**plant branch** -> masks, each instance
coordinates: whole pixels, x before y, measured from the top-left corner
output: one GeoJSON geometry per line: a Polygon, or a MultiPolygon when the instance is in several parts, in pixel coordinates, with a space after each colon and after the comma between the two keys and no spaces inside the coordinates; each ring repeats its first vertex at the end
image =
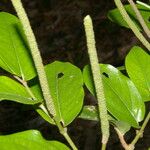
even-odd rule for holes
{"type": "Polygon", "coordinates": [[[144,31],[150,39],[150,31],[143,18],[135,3],[134,4],[133,0],[128,0],[128,2],[129,2],[137,17],[137,18],[141,25],[144,31]]]}
{"type": "Polygon", "coordinates": [[[107,144],[109,136],[109,123],[108,119],[106,103],[105,98],[103,86],[102,80],[100,72],[100,67],[98,62],[97,51],[96,53],[95,39],[94,34],[92,21],[90,16],[89,15],[84,18],[84,24],[86,36],[87,42],[88,53],[89,55],[91,66],[93,76],[94,84],[95,86],[97,99],[98,101],[99,115],[101,123],[102,139],[102,144],[103,150],[107,148],[106,147],[105,145],[107,144]]]}
{"type": "MultiPolygon", "coordinates": [[[[63,133],[63,135],[66,139],[72,148],[73,150],[77,150],[77,149],[67,133],[67,132],[68,131],[64,132],[66,128],[64,129],[63,127],[57,118],[56,112],[54,104],[50,91],[48,84],[48,83],[42,60],[39,49],[37,44],[36,39],[32,30],[26,13],[21,2],[21,0],[11,0],[14,7],[20,20],[23,27],[24,32],[27,38],[27,39],[30,49],[33,60],[37,71],[40,83],[40,84],[43,94],[47,110],[48,110],[49,116],[50,117],[54,120],[60,131],[60,133],[63,133]]],[[[44,105],[40,105],[41,109],[46,113],[47,113],[44,105]]],[[[27,91],[34,97],[30,92],[27,85],[23,81],[24,86],[26,86],[27,91]]]]}
{"type": "MultiPolygon", "coordinates": [[[[60,121],[56,121],[56,123],[58,127],[60,132],[65,138],[68,142],[72,148],[73,150],[77,150],[77,149],[73,142],[69,136],[67,132],[67,128],[62,127],[62,125],[58,122],[60,121]]],[[[36,98],[29,87],[26,81],[23,80],[17,76],[14,76],[15,80],[16,78],[21,84],[22,82],[22,84],[26,89],[29,94],[32,98],[34,101],[36,98]]],[[[39,107],[50,117],[48,112],[47,111],[47,110],[43,104],[40,104],[39,107]]]]}
{"type": "Polygon", "coordinates": [[[106,144],[102,144],[102,146],[101,150],[106,150],[106,144]]]}
{"type": "Polygon", "coordinates": [[[119,138],[122,145],[125,150],[134,150],[135,145],[137,142],[141,137],[141,135],[143,135],[144,130],[150,119],[150,111],[145,119],[143,124],[140,130],[139,130],[137,134],[131,143],[132,144],[127,144],[124,138],[124,135],[120,132],[118,128],[115,127],[114,129],[115,129],[117,133],[119,138]]]}
{"type": "Polygon", "coordinates": [[[68,142],[72,148],[73,150],[77,150],[77,148],[71,139],[67,132],[66,131],[63,135],[68,142]]]}
{"type": "Polygon", "coordinates": [[[24,80],[23,80],[17,76],[14,76],[14,78],[18,80],[25,88],[26,90],[29,94],[34,101],[36,98],[28,86],[26,81],[24,80]]]}
{"type": "Polygon", "coordinates": [[[131,143],[131,145],[135,145],[143,133],[145,128],[148,123],[150,119],[150,112],[149,112],[145,119],[143,124],[141,128],[131,143]]]}
{"type": "Polygon", "coordinates": [[[56,118],[55,122],[56,120],[56,124],[59,129],[60,132],[68,142],[73,150],[78,150],[74,143],[73,142],[67,132],[67,128],[66,127],[62,127],[64,126],[58,121],[57,120],[56,118]]]}
{"type": "MultiPolygon", "coordinates": [[[[29,94],[33,100],[36,100],[36,98],[31,90],[28,85],[26,81],[24,80],[23,80],[17,76],[14,76],[14,78],[18,80],[25,88],[26,90],[29,94]]],[[[50,116],[47,110],[44,105],[45,104],[40,104],[39,106],[50,118],[50,116]]]]}
{"type": "Polygon", "coordinates": [[[134,150],[134,146],[128,145],[125,140],[124,138],[124,134],[121,133],[118,128],[115,127],[114,129],[115,129],[121,143],[123,148],[126,150],[134,150]]]}
{"type": "Polygon", "coordinates": [[[24,32],[27,38],[28,43],[30,48],[31,54],[33,58],[34,63],[37,71],[40,83],[44,98],[46,105],[47,108],[50,115],[54,117],[56,114],[55,107],[51,96],[50,91],[47,80],[46,75],[42,61],[42,60],[35,37],[30,25],[30,23],[27,16],[25,11],[22,5],[21,0],[11,0],[14,7],[22,24],[24,32]]]}
{"type": "Polygon", "coordinates": [[[127,13],[121,1],[119,0],[114,0],[116,5],[122,16],[129,26],[136,36],[149,51],[150,51],[150,44],[141,33],[137,27],[131,19],[127,13]]]}

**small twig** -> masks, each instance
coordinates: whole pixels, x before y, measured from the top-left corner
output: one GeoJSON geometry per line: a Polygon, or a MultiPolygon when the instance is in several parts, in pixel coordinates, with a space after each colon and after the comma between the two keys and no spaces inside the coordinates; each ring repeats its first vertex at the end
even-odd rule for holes
{"type": "Polygon", "coordinates": [[[75,150],[79,150],[77,148],[70,137],[67,132],[67,129],[68,128],[64,127],[63,126],[59,121],[55,120],[55,122],[60,132],[68,142],[72,149],[75,150]]]}
{"type": "MultiPolygon", "coordinates": [[[[23,80],[17,76],[14,76],[14,78],[18,80],[25,88],[27,92],[28,92],[32,99],[32,100],[36,100],[36,97],[35,96],[29,87],[26,81],[24,80],[23,80]]],[[[40,104],[39,107],[50,117],[48,112],[46,108],[43,104],[40,104]]]]}
{"type": "Polygon", "coordinates": [[[29,94],[33,100],[36,100],[36,98],[28,86],[26,81],[24,80],[23,80],[17,76],[14,76],[14,78],[18,80],[21,84],[22,82],[22,84],[26,89],[26,90],[29,94]]]}
{"type": "Polygon", "coordinates": [[[93,28],[92,20],[90,16],[89,15],[84,18],[84,24],[86,36],[87,42],[88,53],[89,55],[91,66],[93,76],[94,84],[95,86],[97,99],[98,101],[99,115],[101,123],[102,139],[102,149],[104,150],[106,149],[106,145],[108,141],[109,135],[109,124],[107,112],[106,102],[104,92],[102,80],[100,71],[100,67],[98,61],[97,53],[96,51],[95,40],[93,28]]]}
{"type": "Polygon", "coordinates": [[[102,146],[101,150],[106,150],[106,144],[102,144],[102,146]]]}
{"type": "Polygon", "coordinates": [[[114,129],[115,129],[120,141],[122,145],[125,150],[134,150],[134,147],[132,147],[126,143],[125,139],[124,138],[124,134],[121,133],[118,128],[115,127],[114,129]]]}
{"type": "Polygon", "coordinates": [[[119,0],[114,0],[116,5],[122,16],[129,26],[136,36],[149,51],[150,51],[150,44],[140,32],[136,25],[135,24],[131,19],[127,13],[121,1],[119,0]]]}
{"type": "Polygon", "coordinates": [[[139,130],[137,134],[131,143],[132,144],[127,144],[124,138],[124,135],[120,132],[118,128],[115,127],[114,129],[115,129],[117,133],[119,138],[122,145],[125,150],[134,150],[135,145],[137,142],[141,137],[141,135],[143,135],[144,130],[146,126],[150,119],[150,111],[145,119],[143,124],[140,130],[139,130]]]}
{"type": "Polygon", "coordinates": [[[128,0],[128,2],[129,2],[137,17],[137,18],[141,25],[144,31],[150,39],[150,31],[143,18],[135,3],[134,4],[133,0],[128,0]]]}
{"type": "Polygon", "coordinates": [[[141,135],[143,135],[144,130],[150,119],[150,112],[149,112],[145,119],[143,124],[139,131],[131,143],[131,145],[135,145],[137,142],[141,137],[141,135]]]}

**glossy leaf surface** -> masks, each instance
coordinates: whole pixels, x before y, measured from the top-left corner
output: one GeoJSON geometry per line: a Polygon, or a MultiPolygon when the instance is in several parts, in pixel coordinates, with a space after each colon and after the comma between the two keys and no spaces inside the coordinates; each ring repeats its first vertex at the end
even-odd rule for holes
{"type": "Polygon", "coordinates": [[[30,54],[25,37],[23,33],[22,27],[18,18],[10,14],[3,12],[1,12],[0,15],[0,67],[9,72],[13,74],[23,78],[23,79],[28,80],[32,79],[36,74],[34,67],[34,65],[31,57],[30,54]]]}
{"type": "MultiPolygon", "coordinates": [[[[49,85],[51,94],[54,101],[57,117],[59,121],[60,121],[66,126],[74,120],[75,118],[79,113],[82,107],[83,103],[84,96],[83,83],[83,79],[81,70],[75,66],[69,63],[65,63],[56,61],[52,63],[45,66],[45,70],[47,75],[49,85]]],[[[52,123],[51,119],[47,119],[49,118],[45,116],[46,114],[40,110],[37,110],[42,117],[46,119],[45,120],[52,123]]]]}
{"type": "MultiPolygon", "coordinates": [[[[114,9],[108,12],[108,18],[112,21],[122,26],[129,28],[129,27],[126,22],[123,18],[118,9],[116,9],[118,8],[114,9]]],[[[142,16],[145,21],[145,22],[150,29],[149,15],[150,17],[149,13],[150,15],[150,10],[147,8],[143,6],[139,5],[137,5],[138,8],[142,16]]],[[[131,18],[132,20],[141,31],[142,29],[142,28],[139,23],[137,19],[136,15],[130,5],[124,5],[127,12],[131,18]]]]}
{"type": "Polygon", "coordinates": [[[143,50],[142,48],[136,46],[131,49],[131,50],[128,54],[126,58],[125,63],[126,69],[129,76],[134,83],[138,89],[140,93],[141,94],[144,101],[150,101],[150,66],[149,68],[150,60],[150,55],[143,50]]]}
{"type": "Polygon", "coordinates": [[[30,95],[27,92],[24,86],[17,82],[12,79],[5,76],[0,76],[0,101],[4,100],[8,100],[18,102],[24,104],[35,104],[41,102],[41,100],[32,100],[30,95]]]}
{"type": "MultiPolygon", "coordinates": [[[[143,101],[138,91],[130,79],[125,76],[118,70],[114,67],[110,65],[106,65],[102,64],[100,65],[101,69],[102,77],[104,86],[104,90],[107,104],[108,111],[119,121],[121,121],[126,122],[132,126],[137,127],[138,127],[138,122],[142,120],[144,116],[145,112],[145,109],[143,101]]],[[[86,66],[83,71],[84,81],[87,87],[93,95],[95,95],[95,91],[94,87],[93,82],[91,71],[89,66],[86,66]]]]}
{"type": "Polygon", "coordinates": [[[69,148],[62,143],[55,141],[48,141],[44,139],[41,135],[39,131],[33,130],[29,130],[27,131],[26,131],[9,135],[0,136],[0,146],[1,150],[19,150],[51,150],[69,150],[69,148]]]}

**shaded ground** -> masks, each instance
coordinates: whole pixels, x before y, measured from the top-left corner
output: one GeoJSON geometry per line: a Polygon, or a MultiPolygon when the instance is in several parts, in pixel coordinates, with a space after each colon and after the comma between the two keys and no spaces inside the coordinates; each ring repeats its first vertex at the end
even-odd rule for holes
{"type": "MultiPolygon", "coordinates": [[[[73,0],[75,1],[67,0],[60,1],[58,0],[23,0],[23,3],[30,19],[32,27],[37,38],[44,62],[46,64],[55,60],[66,61],[71,62],[81,68],[83,68],[84,65],[89,63],[87,55],[86,45],[84,32],[83,27],[83,17],[90,13],[93,19],[95,32],[96,36],[97,46],[100,62],[105,63],[109,63],[116,66],[122,65],[125,57],[130,48],[135,44],[139,44],[137,39],[134,36],[131,31],[124,28],[121,28],[111,22],[107,18],[107,14],[108,10],[115,7],[113,1],[107,0],[103,1],[97,0],[73,0]]],[[[57,128],[50,125],[43,120],[33,111],[26,106],[19,104],[11,102],[0,102],[0,132],[3,134],[13,133],[17,131],[25,130],[30,129],[37,129],[41,130],[44,136],[48,139],[56,139],[60,141],[66,142],[63,138],[58,132],[57,128]]],[[[69,128],[69,132],[72,138],[80,150],[98,150],[100,145],[99,124],[96,122],[85,121],[77,119],[71,124],[69,128]]],[[[136,150],[147,150],[148,147],[150,147],[149,140],[150,142],[150,128],[149,124],[144,135],[144,137],[137,145],[136,150]]],[[[119,141],[113,129],[111,131],[111,136],[108,148],[108,150],[117,150],[121,149],[120,146],[119,141]]],[[[12,6],[9,0],[0,0],[0,11],[4,11],[15,14],[12,6]]],[[[97,104],[91,97],[88,93],[85,99],[85,104],[97,104]]],[[[133,137],[133,131],[126,136],[126,137],[129,142],[133,137]]]]}

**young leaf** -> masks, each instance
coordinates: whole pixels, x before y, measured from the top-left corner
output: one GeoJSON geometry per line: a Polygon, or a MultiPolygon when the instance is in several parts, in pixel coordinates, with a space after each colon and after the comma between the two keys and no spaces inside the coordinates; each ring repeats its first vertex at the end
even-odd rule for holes
{"type": "Polygon", "coordinates": [[[5,100],[9,100],[17,102],[24,104],[33,104],[40,103],[41,101],[41,99],[33,100],[32,100],[30,95],[27,92],[24,86],[20,84],[12,79],[5,76],[0,76],[0,101],[5,100]]]}
{"type": "MultiPolygon", "coordinates": [[[[114,9],[108,12],[108,18],[112,21],[120,25],[121,26],[125,26],[123,27],[129,28],[129,27],[126,22],[123,18],[118,9],[116,9],[118,8],[114,9]]],[[[150,24],[149,19],[150,10],[147,8],[143,6],[139,5],[137,5],[138,8],[148,27],[150,28],[150,24]]],[[[125,8],[127,12],[133,21],[140,30],[142,30],[142,29],[137,19],[136,15],[130,5],[125,5],[125,8]]]]}
{"type": "Polygon", "coordinates": [[[36,130],[29,130],[27,131],[26,131],[9,135],[0,136],[0,144],[1,150],[18,150],[16,149],[23,150],[35,150],[33,149],[40,150],[60,150],[58,149],[65,150],[69,150],[69,148],[65,145],[62,143],[55,141],[48,141],[46,140],[42,137],[40,132],[36,130]]]}
{"type": "MultiPolygon", "coordinates": [[[[102,64],[100,65],[101,69],[101,72],[103,76],[103,80],[104,88],[106,99],[108,111],[119,121],[127,122],[130,125],[136,127],[138,127],[138,122],[142,120],[144,116],[145,112],[145,109],[144,104],[140,95],[136,88],[130,79],[125,76],[118,70],[112,66],[110,65],[106,65],[102,64]]],[[[95,91],[93,83],[93,81],[90,68],[89,66],[85,66],[83,73],[84,81],[87,87],[93,95],[95,95],[95,91]]]]}
{"type": "Polygon", "coordinates": [[[129,75],[129,76],[134,83],[138,89],[140,93],[141,94],[144,101],[150,101],[150,68],[149,66],[150,62],[150,58],[149,54],[148,54],[141,48],[137,46],[136,46],[134,47],[133,47],[127,56],[125,61],[125,65],[127,70],[127,72],[129,75]]]}
{"type": "Polygon", "coordinates": [[[30,55],[30,54],[27,43],[25,39],[25,37],[23,33],[22,27],[18,18],[10,14],[3,12],[1,12],[0,15],[0,67],[9,72],[13,74],[23,78],[25,80],[29,80],[33,78],[36,74],[36,72],[34,68],[34,64],[30,55]]]}

